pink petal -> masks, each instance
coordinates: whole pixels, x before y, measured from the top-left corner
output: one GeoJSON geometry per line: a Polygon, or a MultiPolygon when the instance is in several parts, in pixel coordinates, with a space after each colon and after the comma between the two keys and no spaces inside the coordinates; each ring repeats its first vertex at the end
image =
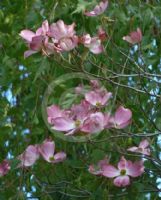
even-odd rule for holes
{"type": "Polygon", "coordinates": [[[21,162],[19,166],[20,167],[24,167],[22,166],[27,167],[32,166],[36,161],[39,157],[39,154],[38,149],[36,145],[29,145],[26,150],[22,154],[18,156],[18,158],[21,162]]]}
{"type": "Polygon", "coordinates": [[[124,187],[129,185],[130,184],[130,180],[129,176],[119,176],[115,178],[114,181],[114,185],[118,187],[124,187]]]}
{"type": "Polygon", "coordinates": [[[61,131],[69,131],[75,128],[75,122],[72,120],[67,118],[59,117],[53,120],[53,122],[54,126],[52,127],[54,130],[61,131]]]}
{"type": "Polygon", "coordinates": [[[110,98],[111,98],[112,94],[111,92],[104,92],[104,94],[102,98],[102,105],[105,105],[110,98]]]}
{"type": "Polygon", "coordinates": [[[45,20],[42,24],[42,29],[44,34],[46,34],[49,30],[49,25],[47,20],[45,20]]]}
{"type": "Polygon", "coordinates": [[[140,28],[137,28],[138,38],[138,42],[141,42],[142,40],[142,32],[140,28]]]}
{"type": "Polygon", "coordinates": [[[108,5],[108,1],[107,0],[103,0],[105,1],[101,1],[97,6],[96,4],[95,8],[91,11],[83,13],[87,16],[97,16],[103,13],[106,9],[108,5]]]}
{"type": "Polygon", "coordinates": [[[55,143],[54,142],[49,140],[45,140],[39,147],[39,151],[41,155],[47,162],[51,162],[51,158],[53,158],[55,149],[55,143]]]}
{"type": "Polygon", "coordinates": [[[24,58],[26,58],[32,55],[33,54],[37,53],[37,51],[29,50],[27,51],[25,51],[24,54],[24,58]]]}
{"type": "Polygon", "coordinates": [[[130,34],[131,39],[133,44],[138,43],[140,43],[142,39],[142,33],[140,29],[141,28],[137,28],[137,31],[135,31],[131,33],[130,34]]]}
{"type": "Polygon", "coordinates": [[[111,165],[107,165],[105,166],[106,165],[102,166],[102,172],[103,170],[102,175],[109,178],[112,178],[120,175],[120,171],[113,166],[111,165]]]}
{"type": "Polygon", "coordinates": [[[85,45],[85,46],[88,45],[86,46],[90,45],[91,41],[91,37],[90,34],[85,34],[81,39],[81,43],[85,45]]]}
{"type": "Polygon", "coordinates": [[[98,103],[100,106],[104,106],[107,102],[111,96],[112,95],[109,91],[109,93],[105,91],[99,90],[95,91],[91,91],[85,94],[85,98],[87,102],[88,102],[92,105],[97,106],[98,103]]]}
{"type": "Polygon", "coordinates": [[[135,162],[131,164],[127,167],[127,174],[132,177],[137,177],[143,174],[144,172],[144,166],[143,161],[138,161],[136,162],[135,162]]]}
{"type": "Polygon", "coordinates": [[[53,105],[48,107],[47,108],[48,122],[48,123],[52,124],[53,119],[60,117],[64,116],[63,115],[63,111],[58,107],[60,106],[53,105]]]}
{"type": "Polygon", "coordinates": [[[142,154],[150,156],[151,153],[149,152],[151,152],[150,149],[151,148],[147,148],[143,150],[142,153],[142,154]]]}
{"type": "Polygon", "coordinates": [[[93,11],[89,11],[91,12],[85,12],[84,14],[87,16],[97,16],[95,12],[93,11]]]}
{"type": "Polygon", "coordinates": [[[149,146],[149,144],[148,140],[144,139],[146,140],[141,141],[139,145],[139,147],[144,149],[145,148],[149,146]]]}
{"type": "Polygon", "coordinates": [[[87,118],[87,116],[90,111],[91,107],[89,103],[90,102],[85,101],[87,100],[82,100],[80,104],[77,105],[73,105],[71,109],[72,115],[72,117],[81,120],[79,121],[84,121],[85,118],[87,118]]]}
{"type": "Polygon", "coordinates": [[[59,43],[60,47],[62,50],[63,51],[69,51],[75,48],[77,44],[77,42],[76,37],[73,41],[73,38],[64,38],[62,39],[61,39],[59,43]]]}
{"type": "Polygon", "coordinates": [[[42,48],[43,36],[39,35],[41,36],[35,36],[33,37],[31,42],[30,45],[31,50],[36,51],[38,51],[42,48]]]}
{"type": "Polygon", "coordinates": [[[39,27],[36,31],[36,36],[38,36],[43,35],[43,32],[42,27],[39,27]]]}
{"type": "Polygon", "coordinates": [[[63,162],[66,158],[66,153],[62,152],[59,152],[54,155],[54,160],[51,162],[54,163],[63,162]]]}
{"type": "Polygon", "coordinates": [[[102,27],[99,27],[98,32],[99,39],[102,41],[105,41],[107,39],[107,35],[105,31],[102,27]]]}
{"type": "Polygon", "coordinates": [[[55,29],[55,33],[59,35],[56,36],[55,34],[56,37],[54,38],[58,39],[59,38],[60,39],[66,36],[67,34],[67,27],[63,21],[61,20],[60,20],[56,23],[56,27],[58,32],[57,33],[55,29]]]}
{"type": "Polygon", "coordinates": [[[120,106],[117,110],[114,117],[114,120],[118,129],[119,127],[120,129],[126,127],[131,121],[132,114],[131,110],[127,109],[122,106],[120,106]]]}
{"type": "Polygon", "coordinates": [[[1,177],[7,174],[11,167],[10,166],[9,162],[6,160],[4,160],[0,165],[0,177],[1,177]]]}
{"type": "Polygon", "coordinates": [[[138,151],[138,147],[134,146],[132,147],[127,149],[127,151],[133,152],[137,152],[138,151]]]}
{"type": "Polygon", "coordinates": [[[122,39],[132,44],[133,44],[133,42],[130,36],[124,36],[122,39]]]}
{"type": "Polygon", "coordinates": [[[131,32],[128,36],[124,36],[123,39],[124,40],[125,40],[130,43],[133,44],[140,43],[142,40],[142,33],[140,28],[137,28],[137,31],[131,32]]]}
{"type": "Polygon", "coordinates": [[[105,123],[104,128],[109,128],[109,124],[110,116],[108,113],[105,113],[104,116],[104,125],[105,123]]]}
{"type": "Polygon", "coordinates": [[[143,154],[144,155],[148,155],[149,157],[150,153],[150,148],[146,148],[144,149],[140,147],[132,147],[126,150],[128,150],[129,151],[143,154]]]}
{"type": "Polygon", "coordinates": [[[128,150],[128,151],[140,153],[146,155],[150,155],[150,148],[146,148],[150,145],[149,144],[148,140],[144,140],[140,142],[139,147],[132,147],[126,150],[128,150]]]}
{"type": "Polygon", "coordinates": [[[46,42],[45,40],[44,44],[45,42],[45,50],[48,56],[49,55],[54,54],[56,52],[54,43],[46,42]]]}
{"type": "Polygon", "coordinates": [[[82,128],[81,126],[81,131],[89,133],[96,133],[103,130],[104,128],[104,119],[105,121],[103,113],[99,112],[96,113],[92,114],[84,121],[82,128]]]}
{"type": "Polygon", "coordinates": [[[68,34],[68,36],[73,37],[75,34],[75,30],[74,29],[76,25],[77,24],[73,23],[70,25],[66,25],[67,30],[68,34]]]}
{"type": "Polygon", "coordinates": [[[60,20],[55,23],[51,24],[49,33],[50,37],[52,37],[57,40],[59,40],[63,38],[69,38],[74,36],[75,34],[74,28],[75,26],[74,22],[72,25],[65,25],[63,21],[61,20],[60,20]]]}
{"type": "Polygon", "coordinates": [[[73,135],[75,134],[77,130],[78,130],[80,129],[76,129],[76,128],[72,130],[67,132],[68,133],[65,133],[66,136],[73,135]]]}
{"type": "Polygon", "coordinates": [[[95,105],[96,105],[96,103],[100,100],[98,94],[96,92],[92,91],[85,94],[85,96],[86,102],[87,100],[90,104],[95,105]]]}
{"type": "Polygon", "coordinates": [[[98,166],[102,169],[104,168],[102,167],[109,165],[109,158],[106,156],[102,161],[101,159],[98,163],[98,166]]]}
{"type": "Polygon", "coordinates": [[[127,165],[128,164],[126,159],[122,156],[119,162],[118,163],[118,168],[119,170],[126,169],[127,165]]]}
{"type": "Polygon", "coordinates": [[[104,50],[104,48],[101,43],[101,40],[96,37],[94,37],[94,39],[93,37],[89,46],[89,50],[93,53],[95,54],[99,54],[103,52],[104,50]]]}
{"type": "Polygon", "coordinates": [[[35,33],[29,30],[22,30],[19,35],[28,42],[31,42],[33,37],[35,36],[35,33]]]}

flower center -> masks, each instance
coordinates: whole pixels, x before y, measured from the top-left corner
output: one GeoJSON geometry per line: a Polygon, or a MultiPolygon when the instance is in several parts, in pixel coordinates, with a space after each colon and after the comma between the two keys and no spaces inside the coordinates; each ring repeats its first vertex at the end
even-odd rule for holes
{"type": "Polygon", "coordinates": [[[75,126],[78,127],[80,126],[81,122],[80,120],[76,120],[75,122],[75,126]]]}
{"type": "Polygon", "coordinates": [[[100,102],[96,102],[96,106],[99,107],[101,106],[101,103],[100,102]]]}
{"type": "Polygon", "coordinates": [[[53,156],[49,158],[50,161],[54,161],[54,157],[53,156]]]}
{"type": "Polygon", "coordinates": [[[142,152],[143,150],[143,148],[139,147],[138,150],[142,152]]]}
{"type": "Polygon", "coordinates": [[[126,176],[126,171],[127,170],[123,169],[120,171],[120,175],[124,176],[125,174],[126,176]]]}

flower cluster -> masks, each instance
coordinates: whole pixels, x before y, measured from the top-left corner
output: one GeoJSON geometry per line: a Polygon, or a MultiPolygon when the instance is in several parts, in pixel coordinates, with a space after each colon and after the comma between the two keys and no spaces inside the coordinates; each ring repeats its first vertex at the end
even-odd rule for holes
{"type": "MultiPolygon", "coordinates": [[[[84,98],[81,102],[80,104],[74,105],[69,109],[60,109],[60,107],[56,105],[52,105],[47,108],[48,122],[52,127],[52,129],[59,131],[61,131],[65,133],[65,135],[72,135],[76,133],[78,133],[93,134],[101,131],[105,129],[114,128],[120,129],[124,128],[129,125],[131,121],[132,113],[129,108],[128,110],[122,106],[119,107],[116,111],[114,115],[111,115],[111,114],[104,111],[103,110],[105,106],[109,103],[109,99],[111,98],[112,94],[112,93],[107,91],[104,87],[99,87],[99,83],[95,80],[90,82],[92,83],[91,87],[91,90],[83,94],[84,98]]],[[[81,87],[77,87],[76,90],[77,92],[81,92],[81,87]]]]}
{"type": "Polygon", "coordinates": [[[124,187],[129,185],[130,183],[130,177],[134,177],[133,178],[140,176],[144,173],[144,167],[142,159],[141,161],[139,161],[133,162],[129,160],[127,160],[123,157],[121,157],[121,158],[117,165],[117,168],[110,164],[108,159],[106,158],[103,160],[99,161],[96,167],[94,165],[90,165],[88,170],[91,174],[103,176],[109,178],[114,178],[113,182],[115,186],[120,187],[124,187]]]}
{"type": "Polygon", "coordinates": [[[39,158],[41,156],[46,161],[50,163],[56,163],[64,161],[66,158],[66,154],[63,152],[61,152],[55,153],[55,145],[54,141],[49,140],[51,139],[46,139],[42,144],[30,145],[29,145],[23,153],[17,157],[20,162],[19,167],[29,167],[33,165],[39,158]]]}
{"type": "Polygon", "coordinates": [[[27,43],[28,48],[29,46],[29,50],[25,51],[24,56],[25,58],[30,56],[31,55],[41,51],[44,55],[48,56],[55,53],[67,52],[73,49],[79,45],[80,44],[82,44],[89,49],[92,53],[97,54],[101,53],[104,50],[102,45],[102,41],[106,38],[106,33],[101,27],[98,32],[98,36],[92,37],[88,34],[81,36],[76,35],[75,26],[75,22],[70,25],[66,25],[63,20],[58,20],[57,22],[50,25],[49,24],[47,20],[45,20],[42,24],[42,26],[37,29],[35,33],[33,31],[29,30],[21,30],[20,35],[27,43]]]}
{"type": "MultiPolygon", "coordinates": [[[[94,54],[99,54],[103,52],[104,50],[102,43],[106,38],[107,40],[107,35],[105,31],[100,27],[96,36],[93,37],[89,34],[85,34],[81,36],[77,36],[75,29],[76,24],[74,22],[70,25],[66,25],[63,20],[59,20],[55,23],[49,24],[47,20],[45,20],[39,28],[34,32],[30,30],[26,29],[21,31],[19,35],[26,41],[27,45],[29,48],[29,50],[25,51],[24,56],[26,58],[33,54],[37,53],[38,52],[42,52],[42,54],[48,56],[52,54],[71,51],[72,50],[79,45],[82,44],[87,48],[94,54]]],[[[92,17],[97,16],[101,14],[106,10],[108,6],[108,2],[107,0],[103,0],[97,5],[95,7],[92,11],[88,11],[84,12],[84,15],[92,17]]],[[[132,32],[129,36],[124,36],[123,39],[132,44],[140,43],[142,39],[142,33],[139,27],[138,29],[137,27],[137,31],[132,32]]]]}
{"type": "MultiPolygon", "coordinates": [[[[106,89],[100,86],[99,82],[95,80],[91,80],[91,87],[88,91],[81,85],[75,88],[75,93],[83,97],[79,104],[74,104],[68,109],[63,109],[58,106],[53,104],[47,108],[47,120],[53,130],[63,132],[66,136],[80,134],[86,135],[94,134],[110,128],[121,129],[125,128],[131,123],[132,115],[131,110],[121,106],[118,107],[114,114],[107,112],[106,106],[110,106],[109,102],[112,97],[112,93],[107,91],[106,89]]],[[[50,24],[46,19],[39,28],[34,32],[30,30],[22,30],[19,35],[25,40],[29,49],[24,53],[24,57],[26,58],[33,54],[40,52],[44,55],[49,56],[53,54],[59,54],[64,52],[68,52],[76,48],[80,45],[82,45],[94,54],[99,54],[105,51],[104,50],[103,41],[107,40],[107,35],[105,31],[102,27],[99,28],[97,34],[93,36],[87,33],[80,35],[77,34],[75,29],[76,25],[75,22],[69,25],[65,24],[63,20],[58,20],[57,22],[50,24]]],[[[134,178],[143,174],[144,170],[144,164],[142,160],[133,162],[122,157],[121,158],[116,167],[110,164],[109,160],[106,156],[105,160],[100,160],[97,165],[90,165],[88,170],[92,174],[106,177],[112,179],[115,186],[120,187],[124,187],[129,185],[131,181],[131,177],[134,178]]],[[[29,145],[23,153],[16,158],[20,161],[18,167],[30,167],[41,157],[46,161],[50,163],[56,163],[64,161],[66,158],[66,153],[62,152],[55,153],[55,143],[49,139],[47,139],[41,144],[29,145]]],[[[103,0],[90,11],[85,10],[84,15],[90,17],[94,17],[103,14],[108,6],[108,0],[103,0]]],[[[150,156],[149,142],[146,140],[142,140],[139,145],[126,149],[128,151],[145,155],[150,156]]],[[[128,35],[124,36],[122,39],[133,45],[142,42],[142,33],[140,28],[137,28],[137,30],[132,32],[128,35]]],[[[8,161],[4,160],[0,165],[0,176],[4,176],[10,169],[8,161]]]]}

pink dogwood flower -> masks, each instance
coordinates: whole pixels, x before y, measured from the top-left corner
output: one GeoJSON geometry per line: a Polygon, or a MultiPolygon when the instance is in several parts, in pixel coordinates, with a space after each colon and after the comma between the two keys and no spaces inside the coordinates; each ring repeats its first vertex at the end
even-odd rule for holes
{"type": "Polygon", "coordinates": [[[55,145],[54,141],[49,140],[45,140],[40,146],[39,144],[39,152],[44,159],[45,160],[50,163],[56,163],[64,161],[66,158],[66,153],[62,152],[55,153],[55,145]]]}
{"type": "Polygon", "coordinates": [[[84,121],[87,117],[88,113],[90,109],[90,104],[86,101],[83,100],[81,103],[82,104],[72,106],[71,111],[70,109],[70,114],[67,116],[58,117],[53,120],[53,125],[55,125],[51,128],[58,131],[61,131],[66,132],[66,135],[72,135],[79,130],[80,130],[81,126],[82,126],[84,121]]]}
{"type": "Polygon", "coordinates": [[[53,119],[53,127],[52,127],[54,130],[61,131],[65,132],[65,135],[72,135],[77,132],[79,131],[90,134],[98,132],[103,130],[106,125],[109,118],[107,116],[100,112],[95,112],[91,110],[91,106],[90,103],[85,100],[83,100],[80,104],[72,106],[72,107],[70,110],[70,114],[67,116],[58,117],[53,119]]]}
{"type": "Polygon", "coordinates": [[[86,115],[77,115],[75,119],[69,118],[64,118],[62,117],[54,119],[54,126],[52,127],[54,130],[61,131],[65,132],[65,135],[72,135],[77,132],[80,131],[91,134],[94,133],[98,132],[103,130],[107,123],[108,118],[107,118],[100,112],[95,112],[97,113],[93,113],[86,115]]]}
{"type": "Polygon", "coordinates": [[[102,44],[100,39],[98,38],[100,37],[95,36],[97,37],[92,37],[88,34],[85,35],[81,37],[83,38],[80,39],[82,44],[89,49],[92,53],[97,54],[99,54],[103,52],[104,50],[104,48],[102,44]]]}
{"type": "Polygon", "coordinates": [[[114,127],[112,128],[120,129],[124,128],[130,124],[131,123],[132,113],[130,109],[125,108],[122,106],[120,106],[116,111],[115,115],[112,117],[110,117],[109,122],[106,127],[109,128],[114,127]]]}
{"type": "Polygon", "coordinates": [[[104,165],[102,168],[102,175],[109,178],[114,178],[114,180],[113,182],[115,186],[120,187],[124,187],[129,185],[130,183],[130,177],[136,177],[141,176],[144,172],[144,168],[143,161],[138,161],[133,163],[129,160],[127,160],[123,157],[122,157],[118,164],[117,168],[116,168],[112,165],[104,165]]]}
{"type": "Polygon", "coordinates": [[[104,159],[99,161],[97,165],[93,165],[93,164],[89,166],[88,170],[91,174],[96,175],[102,175],[103,170],[102,169],[103,167],[109,164],[109,160],[106,156],[104,159]]]}
{"type": "Polygon", "coordinates": [[[110,98],[111,98],[112,94],[111,92],[107,92],[106,90],[98,89],[99,90],[91,91],[85,94],[85,98],[87,102],[88,101],[91,105],[98,107],[105,106],[110,98]]]}
{"type": "Polygon", "coordinates": [[[45,42],[46,44],[48,40],[48,36],[47,36],[49,29],[49,25],[47,20],[46,20],[42,23],[42,27],[38,28],[36,32],[37,33],[35,33],[31,31],[26,29],[27,30],[22,30],[19,35],[24,39],[25,39],[29,47],[29,50],[27,51],[25,51],[24,56],[26,58],[33,54],[34,54],[42,50],[45,51],[44,48],[45,50],[45,42]]]}
{"type": "Polygon", "coordinates": [[[4,160],[4,162],[3,160],[1,164],[0,162],[0,177],[1,177],[7,174],[11,167],[10,166],[9,162],[6,160],[4,160]]]}
{"type": "Polygon", "coordinates": [[[123,37],[123,41],[124,40],[132,44],[140,43],[142,40],[142,32],[140,28],[137,28],[137,30],[133,32],[132,32],[128,35],[123,37]]]}
{"type": "Polygon", "coordinates": [[[31,166],[38,160],[39,156],[38,145],[29,145],[25,151],[20,155],[19,154],[18,158],[21,162],[19,165],[19,167],[29,167],[31,166]]]}
{"type": "Polygon", "coordinates": [[[102,0],[99,4],[95,6],[95,8],[91,11],[86,11],[84,14],[87,16],[91,16],[92,17],[97,16],[101,14],[106,10],[108,5],[108,1],[106,0],[102,0]]]}
{"type": "Polygon", "coordinates": [[[48,35],[51,37],[56,49],[58,52],[65,51],[69,51],[73,49],[77,46],[78,41],[78,37],[77,37],[74,29],[75,27],[75,23],[71,24],[72,25],[67,25],[61,20],[58,21],[50,25],[50,30],[48,35]]]}
{"type": "Polygon", "coordinates": [[[149,143],[148,140],[144,139],[146,140],[141,141],[138,147],[134,146],[130,148],[127,149],[128,151],[133,152],[140,153],[146,155],[148,155],[149,157],[150,153],[150,148],[147,147],[149,147],[149,143]]]}
{"type": "Polygon", "coordinates": [[[108,123],[107,120],[108,122],[108,118],[105,117],[103,113],[99,112],[94,113],[90,114],[84,122],[82,128],[81,126],[81,131],[85,132],[86,133],[96,133],[102,131],[107,123],[108,123]]]}

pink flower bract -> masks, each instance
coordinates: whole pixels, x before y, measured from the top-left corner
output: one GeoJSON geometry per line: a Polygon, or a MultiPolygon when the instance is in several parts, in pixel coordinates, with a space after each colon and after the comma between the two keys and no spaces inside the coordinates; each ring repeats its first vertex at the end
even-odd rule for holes
{"type": "Polygon", "coordinates": [[[38,159],[39,157],[38,146],[36,145],[29,145],[26,149],[22,154],[18,156],[18,158],[21,162],[19,165],[19,167],[29,167],[33,165],[38,159]]]}
{"type": "Polygon", "coordinates": [[[45,160],[50,163],[56,163],[64,161],[66,158],[66,154],[63,152],[61,152],[55,153],[55,145],[54,141],[46,140],[40,145],[39,146],[39,151],[41,155],[44,159],[45,160]]]}
{"type": "Polygon", "coordinates": [[[95,8],[91,11],[86,11],[84,14],[87,16],[91,16],[92,17],[97,16],[101,14],[106,10],[108,5],[108,1],[106,0],[102,0],[99,4],[95,6],[95,8]]]}
{"type": "Polygon", "coordinates": [[[110,117],[109,122],[109,124],[107,124],[107,128],[113,127],[119,129],[125,128],[127,126],[131,123],[132,113],[130,109],[125,108],[122,106],[120,106],[116,111],[115,115],[112,117],[110,117]]]}
{"type": "Polygon", "coordinates": [[[132,44],[140,43],[142,40],[142,33],[140,28],[137,28],[137,30],[133,32],[132,32],[128,35],[123,37],[123,41],[124,40],[132,44]]]}
{"type": "Polygon", "coordinates": [[[128,151],[133,152],[140,153],[146,155],[148,155],[149,157],[150,153],[150,148],[147,147],[149,147],[149,143],[148,140],[144,139],[146,140],[141,141],[138,147],[137,146],[133,146],[133,147],[127,149],[128,151]]]}
{"type": "Polygon", "coordinates": [[[85,47],[89,48],[90,51],[94,54],[99,54],[103,52],[104,50],[104,48],[102,44],[100,39],[98,38],[100,37],[95,36],[97,37],[92,37],[88,34],[84,35],[81,39],[81,43],[84,44],[85,47]]]}

